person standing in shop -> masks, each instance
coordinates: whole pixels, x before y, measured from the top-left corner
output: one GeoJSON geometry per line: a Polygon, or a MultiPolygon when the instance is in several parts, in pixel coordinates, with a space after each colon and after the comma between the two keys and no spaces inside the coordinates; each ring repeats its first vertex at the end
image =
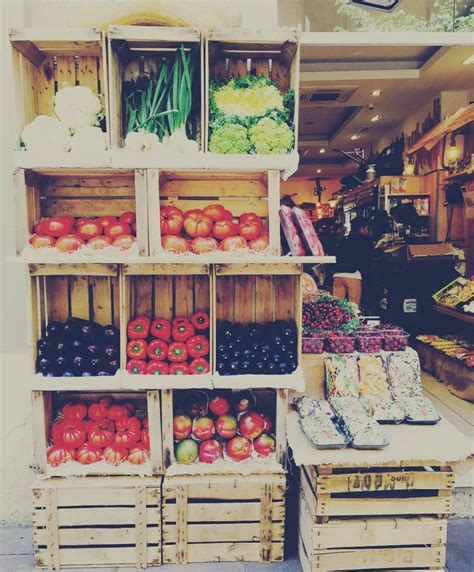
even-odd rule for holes
{"type": "Polygon", "coordinates": [[[351,223],[351,230],[349,235],[341,240],[338,246],[336,254],[336,263],[333,284],[333,295],[339,298],[343,298],[355,303],[359,306],[361,302],[363,289],[363,281],[367,280],[367,276],[371,268],[374,251],[373,245],[369,235],[369,226],[367,221],[362,217],[358,216],[351,223]]]}

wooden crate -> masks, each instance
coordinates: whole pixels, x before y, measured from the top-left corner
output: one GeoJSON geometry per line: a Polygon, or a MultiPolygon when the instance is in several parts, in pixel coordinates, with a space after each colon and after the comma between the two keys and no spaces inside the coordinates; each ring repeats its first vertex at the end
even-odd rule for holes
{"type": "MultiPolygon", "coordinates": [[[[299,73],[300,57],[299,38],[297,30],[287,29],[272,30],[264,29],[256,30],[237,28],[210,31],[207,35],[206,66],[205,82],[206,100],[205,104],[206,114],[206,126],[209,127],[209,85],[212,80],[224,80],[234,77],[243,77],[250,73],[257,76],[265,76],[271,78],[277,85],[281,93],[285,94],[289,89],[293,89],[295,93],[294,130],[296,149],[298,138],[299,97],[299,73]]],[[[206,151],[208,150],[209,132],[207,127],[206,132],[206,151]]],[[[254,157],[249,156],[249,161],[254,157]]]]}
{"type": "Polygon", "coordinates": [[[393,464],[369,467],[334,466],[330,465],[312,466],[303,466],[301,470],[301,488],[307,500],[314,523],[325,523],[335,518],[346,517],[391,516],[395,517],[408,515],[423,516],[450,515],[452,505],[452,491],[455,480],[451,467],[432,464],[425,466],[421,460],[419,463],[393,464]]]}
{"type": "MultiPolygon", "coordinates": [[[[150,251],[151,256],[162,254],[160,224],[160,209],[167,206],[176,206],[184,211],[198,208],[202,209],[211,204],[217,203],[222,205],[237,217],[246,212],[254,212],[263,218],[269,231],[271,254],[280,255],[280,227],[278,213],[280,201],[279,172],[275,170],[267,171],[223,171],[189,170],[179,171],[156,170],[148,172],[150,251]]],[[[228,253],[228,260],[235,260],[234,253],[228,253]]]]}
{"type": "Polygon", "coordinates": [[[161,401],[159,391],[153,390],[138,392],[120,392],[108,393],[93,391],[71,391],[67,392],[59,391],[41,391],[33,390],[32,395],[32,422],[34,434],[34,454],[37,473],[48,477],[96,475],[155,475],[162,472],[161,401]],[[47,462],[47,453],[51,426],[58,413],[66,403],[72,400],[80,400],[88,404],[98,400],[103,397],[110,397],[114,400],[131,402],[137,409],[146,410],[149,422],[150,446],[150,461],[143,465],[132,465],[128,462],[115,466],[108,464],[103,461],[88,465],[82,465],[77,462],[66,463],[57,467],[50,466],[47,462]]]}
{"type": "Polygon", "coordinates": [[[23,27],[10,30],[10,41],[12,46],[15,95],[17,106],[17,135],[19,139],[23,127],[41,114],[50,116],[54,115],[53,95],[67,84],[71,86],[80,85],[88,87],[95,93],[101,95],[105,109],[106,120],[108,115],[107,110],[108,101],[105,45],[102,32],[95,28],[53,28],[23,27]]]}
{"type": "MultiPolygon", "coordinates": [[[[19,255],[27,245],[30,235],[34,232],[33,228],[36,221],[43,217],[55,216],[94,217],[105,215],[118,216],[128,211],[136,212],[137,222],[137,244],[141,255],[148,255],[147,188],[145,170],[109,169],[89,170],[79,169],[58,169],[41,169],[17,170],[14,175],[15,199],[17,203],[17,251],[19,255]]],[[[100,254],[90,254],[91,261],[100,261],[100,254]]],[[[77,256],[73,253],[67,256],[77,256]]]]}
{"type": "MultiPolygon", "coordinates": [[[[288,320],[296,325],[298,340],[297,347],[298,369],[291,374],[279,376],[257,375],[216,376],[214,387],[233,387],[245,384],[249,387],[283,387],[297,389],[301,392],[304,388],[304,380],[301,368],[301,330],[302,308],[301,280],[302,266],[298,264],[279,263],[269,264],[238,264],[216,264],[214,279],[214,301],[216,325],[225,320],[247,324],[251,322],[265,323],[277,319],[288,320]]],[[[216,326],[214,340],[214,346],[218,344],[216,326]]]]}
{"type": "MultiPolygon", "coordinates": [[[[190,317],[194,312],[203,311],[210,313],[212,301],[211,294],[211,270],[209,265],[191,264],[139,264],[123,265],[122,269],[121,368],[126,370],[127,322],[140,315],[146,315],[153,319],[160,317],[170,320],[178,316],[190,317]]],[[[182,376],[168,375],[161,376],[151,375],[131,375],[124,371],[122,375],[122,385],[130,388],[211,387],[211,374],[182,376]]],[[[209,361],[211,365],[213,360],[212,350],[213,322],[211,313],[209,361]]]]}
{"type": "Polygon", "coordinates": [[[142,568],[161,565],[161,477],[149,478],[91,477],[86,479],[62,479],[54,478],[36,482],[33,488],[33,529],[35,548],[35,567],[48,569],[98,567],[125,567],[142,568]]]}
{"type": "Polygon", "coordinates": [[[254,561],[271,562],[284,560],[285,489],[286,479],[284,474],[211,477],[165,477],[163,484],[163,563],[175,563],[229,561],[254,561]]]}
{"type": "Polygon", "coordinates": [[[203,124],[203,87],[202,76],[204,67],[201,34],[198,30],[190,28],[180,28],[149,26],[110,26],[108,30],[108,43],[111,141],[113,149],[122,147],[126,134],[125,113],[122,107],[122,83],[126,81],[157,70],[157,58],[169,59],[181,46],[195,53],[198,61],[197,78],[198,91],[190,119],[199,135],[203,124]]]}
{"type": "MultiPolygon", "coordinates": [[[[37,343],[44,333],[45,328],[50,321],[64,322],[69,316],[92,320],[103,325],[112,324],[120,328],[120,300],[118,266],[113,264],[30,264],[29,268],[30,276],[30,295],[31,321],[30,325],[31,371],[36,372],[37,343]]],[[[118,374],[111,376],[81,378],[46,377],[41,375],[34,376],[34,388],[39,389],[89,388],[112,389],[119,387],[118,374]]]]}
{"type": "MultiPolygon", "coordinates": [[[[268,414],[270,418],[274,421],[272,434],[273,432],[276,442],[276,450],[274,459],[252,459],[241,463],[221,460],[212,465],[198,462],[192,465],[191,471],[206,474],[215,473],[221,474],[238,473],[244,465],[247,473],[250,469],[253,473],[269,472],[269,470],[281,470],[281,466],[285,464],[287,449],[286,426],[286,419],[288,391],[283,389],[254,389],[253,392],[256,396],[258,407],[268,414]]],[[[186,394],[187,390],[174,390],[168,389],[162,391],[162,424],[163,446],[163,459],[165,470],[173,466],[173,471],[179,472],[180,468],[185,475],[190,466],[177,464],[174,451],[173,422],[174,415],[178,410],[182,399],[186,394]]],[[[208,391],[208,396],[214,393],[208,391]]],[[[222,395],[223,390],[217,392],[222,395]]]]}

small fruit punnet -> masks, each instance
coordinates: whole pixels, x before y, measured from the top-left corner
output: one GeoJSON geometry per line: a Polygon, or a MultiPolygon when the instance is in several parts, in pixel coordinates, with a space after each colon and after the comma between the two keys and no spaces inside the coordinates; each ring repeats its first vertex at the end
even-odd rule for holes
{"type": "Polygon", "coordinates": [[[358,352],[365,353],[377,353],[381,351],[383,339],[379,332],[367,333],[369,332],[356,332],[356,348],[358,352]]]}
{"type": "Polygon", "coordinates": [[[338,332],[334,332],[328,335],[327,340],[328,351],[332,353],[350,353],[354,352],[355,346],[355,342],[356,338],[350,334],[345,334],[338,332]]]}
{"type": "Polygon", "coordinates": [[[325,346],[326,335],[322,334],[315,334],[310,337],[303,337],[302,342],[302,349],[303,353],[318,354],[323,354],[325,346]]]}
{"type": "Polygon", "coordinates": [[[385,351],[405,351],[408,345],[409,338],[409,334],[402,330],[392,330],[390,331],[382,331],[381,334],[383,338],[383,346],[385,351]]]}

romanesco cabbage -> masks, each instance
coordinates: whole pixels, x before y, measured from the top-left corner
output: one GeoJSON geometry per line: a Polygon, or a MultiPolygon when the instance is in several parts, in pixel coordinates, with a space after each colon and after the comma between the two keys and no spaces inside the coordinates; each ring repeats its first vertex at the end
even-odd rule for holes
{"type": "Polygon", "coordinates": [[[251,147],[246,127],[235,123],[227,122],[213,128],[209,144],[210,151],[214,153],[227,154],[231,153],[242,154],[248,153],[251,147]]]}
{"type": "Polygon", "coordinates": [[[282,122],[277,121],[268,117],[264,117],[254,124],[249,130],[249,134],[250,140],[257,154],[284,154],[293,148],[294,141],[294,136],[293,132],[287,124],[282,122]]]}
{"type": "Polygon", "coordinates": [[[233,78],[224,85],[216,88],[212,90],[213,103],[218,111],[227,116],[234,116],[242,119],[251,116],[262,116],[272,109],[284,110],[284,100],[276,85],[272,83],[269,79],[262,76],[248,76],[244,78],[233,78]]]}

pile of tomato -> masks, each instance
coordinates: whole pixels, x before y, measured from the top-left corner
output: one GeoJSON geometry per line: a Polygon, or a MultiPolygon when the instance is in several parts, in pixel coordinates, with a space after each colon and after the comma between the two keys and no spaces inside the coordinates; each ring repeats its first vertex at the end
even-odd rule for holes
{"type": "Polygon", "coordinates": [[[180,316],[170,321],[164,318],[157,318],[153,320],[146,316],[139,316],[130,321],[127,326],[127,371],[131,374],[176,375],[196,375],[208,373],[210,369],[208,358],[210,349],[209,338],[210,319],[206,312],[197,312],[189,318],[180,316]]]}
{"type": "Polygon", "coordinates": [[[113,402],[108,396],[88,405],[81,401],[72,401],[65,404],[52,426],[50,433],[52,444],[47,453],[47,461],[49,465],[56,467],[64,463],[75,461],[85,466],[104,460],[107,464],[118,465],[126,461],[132,464],[141,465],[147,462],[150,457],[150,446],[148,417],[138,410],[130,402],[113,402]]]}
{"type": "Polygon", "coordinates": [[[261,218],[256,213],[243,213],[238,218],[220,204],[207,205],[204,209],[194,209],[184,212],[176,206],[168,206],[161,209],[160,220],[162,246],[164,250],[178,253],[192,252],[196,254],[203,254],[219,250],[232,251],[247,248],[254,251],[264,251],[269,245],[269,236],[261,218]]]}
{"type": "Polygon", "coordinates": [[[129,250],[136,241],[136,217],[134,212],[125,212],[118,218],[106,215],[95,218],[64,216],[51,217],[42,219],[36,222],[34,228],[34,234],[30,237],[29,242],[34,248],[42,248],[47,247],[54,248],[67,253],[75,251],[85,245],[93,250],[99,250],[112,245],[122,250],[129,250]]]}

